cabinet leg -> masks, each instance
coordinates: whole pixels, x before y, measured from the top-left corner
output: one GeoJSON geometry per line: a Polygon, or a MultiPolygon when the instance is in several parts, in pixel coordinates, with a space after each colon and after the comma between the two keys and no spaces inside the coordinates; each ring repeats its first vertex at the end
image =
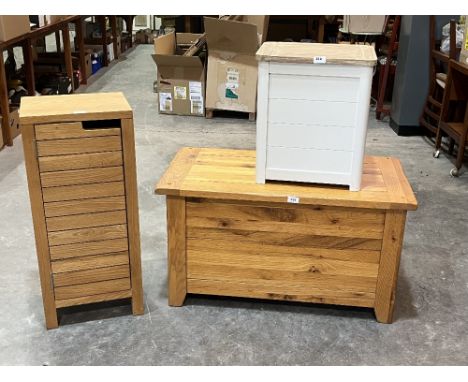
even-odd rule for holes
{"type": "Polygon", "coordinates": [[[375,298],[375,304],[374,308],[377,320],[382,323],[391,323],[393,320],[393,313],[400,259],[406,215],[406,211],[388,211],[386,214],[383,240],[379,266],[375,298]]]}
{"type": "Polygon", "coordinates": [[[167,220],[168,242],[168,304],[171,306],[182,306],[184,302],[187,292],[186,259],[186,208],[185,197],[167,196],[167,220]]]}
{"type": "Polygon", "coordinates": [[[55,309],[47,309],[47,307],[45,307],[45,313],[46,327],[49,331],[49,329],[54,329],[58,328],[58,319],[57,310],[55,309]]]}
{"type": "Polygon", "coordinates": [[[140,315],[144,314],[144,307],[142,299],[132,297],[132,302],[131,300],[132,306],[132,314],[135,315],[140,315]]]}

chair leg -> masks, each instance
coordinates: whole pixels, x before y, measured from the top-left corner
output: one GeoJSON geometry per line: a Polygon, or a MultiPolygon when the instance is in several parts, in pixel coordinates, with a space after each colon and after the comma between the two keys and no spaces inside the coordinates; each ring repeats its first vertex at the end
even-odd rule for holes
{"type": "Polygon", "coordinates": [[[453,155],[454,146],[455,144],[455,140],[452,138],[450,138],[449,143],[448,151],[449,155],[453,155]]]}
{"type": "Polygon", "coordinates": [[[458,143],[458,149],[456,163],[456,167],[459,171],[462,166],[464,158],[465,148],[465,140],[463,136],[460,138],[463,138],[463,141],[460,140],[458,143]]]}
{"type": "Polygon", "coordinates": [[[435,149],[438,150],[440,149],[442,141],[442,132],[440,128],[438,128],[437,131],[435,146],[435,149]]]}

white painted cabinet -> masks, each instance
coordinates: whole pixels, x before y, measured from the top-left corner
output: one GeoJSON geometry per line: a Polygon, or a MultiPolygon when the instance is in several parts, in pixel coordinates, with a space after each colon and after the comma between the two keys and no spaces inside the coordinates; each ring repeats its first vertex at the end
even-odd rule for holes
{"type": "Polygon", "coordinates": [[[257,154],[256,171],[257,183],[263,183],[267,180],[274,180],[349,185],[351,192],[360,190],[365,143],[367,129],[373,68],[376,62],[374,47],[359,45],[324,44],[267,42],[258,50],[259,70],[257,107],[257,154]]]}

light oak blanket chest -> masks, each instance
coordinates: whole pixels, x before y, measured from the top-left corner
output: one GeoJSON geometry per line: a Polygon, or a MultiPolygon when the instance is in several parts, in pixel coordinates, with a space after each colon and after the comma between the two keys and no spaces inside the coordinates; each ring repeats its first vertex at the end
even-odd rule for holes
{"type": "Polygon", "coordinates": [[[58,327],[57,308],[127,298],[131,298],[133,314],[142,314],[143,310],[138,211],[133,122],[132,111],[122,93],[101,93],[63,96],[26,97],[22,99],[20,111],[25,159],[34,226],[42,292],[47,329],[58,327]]]}
{"type": "Polygon", "coordinates": [[[373,308],[378,322],[391,323],[407,212],[417,209],[417,202],[399,161],[395,158],[366,156],[361,192],[352,192],[339,188],[320,185],[293,184],[286,182],[272,182],[264,185],[255,183],[255,151],[206,148],[182,148],[156,186],[156,193],[167,196],[168,268],[168,293],[169,305],[182,306],[187,293],[348,305],[373,308]]]}
{"type": "Polygon", "coordinates": [[[258,94],[257,103],[257,157],[256,166],[258,183],[265,183],[265,180],[277,180],[346,185],[353,191],[360,190],[373,70],[376,60],[374,48],[370,46],[356,45],[265,42],[256,54],[259,64],[258,94]]]}

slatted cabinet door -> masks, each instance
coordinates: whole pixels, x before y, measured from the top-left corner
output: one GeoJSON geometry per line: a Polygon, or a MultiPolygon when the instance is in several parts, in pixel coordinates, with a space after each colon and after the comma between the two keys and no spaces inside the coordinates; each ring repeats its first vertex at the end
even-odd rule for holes
{"type": "Polygon", "coordinates": [[[37,123],[23,126],[23,130],[27,130],[26,136],[30,141],[25,147],[30,194],[37,195],[37,200],[31,200],[36,233],[44,247],[38,254],[43,282],[43,296],[47,295],[46,322],[48,328],[58,327],[56,308],[132,297],[133,314],[143,313],[139,244],[139,234],[137,213],[134,143],[132,118],[117,118],[89,120],[84,120],[37,123]]]}

